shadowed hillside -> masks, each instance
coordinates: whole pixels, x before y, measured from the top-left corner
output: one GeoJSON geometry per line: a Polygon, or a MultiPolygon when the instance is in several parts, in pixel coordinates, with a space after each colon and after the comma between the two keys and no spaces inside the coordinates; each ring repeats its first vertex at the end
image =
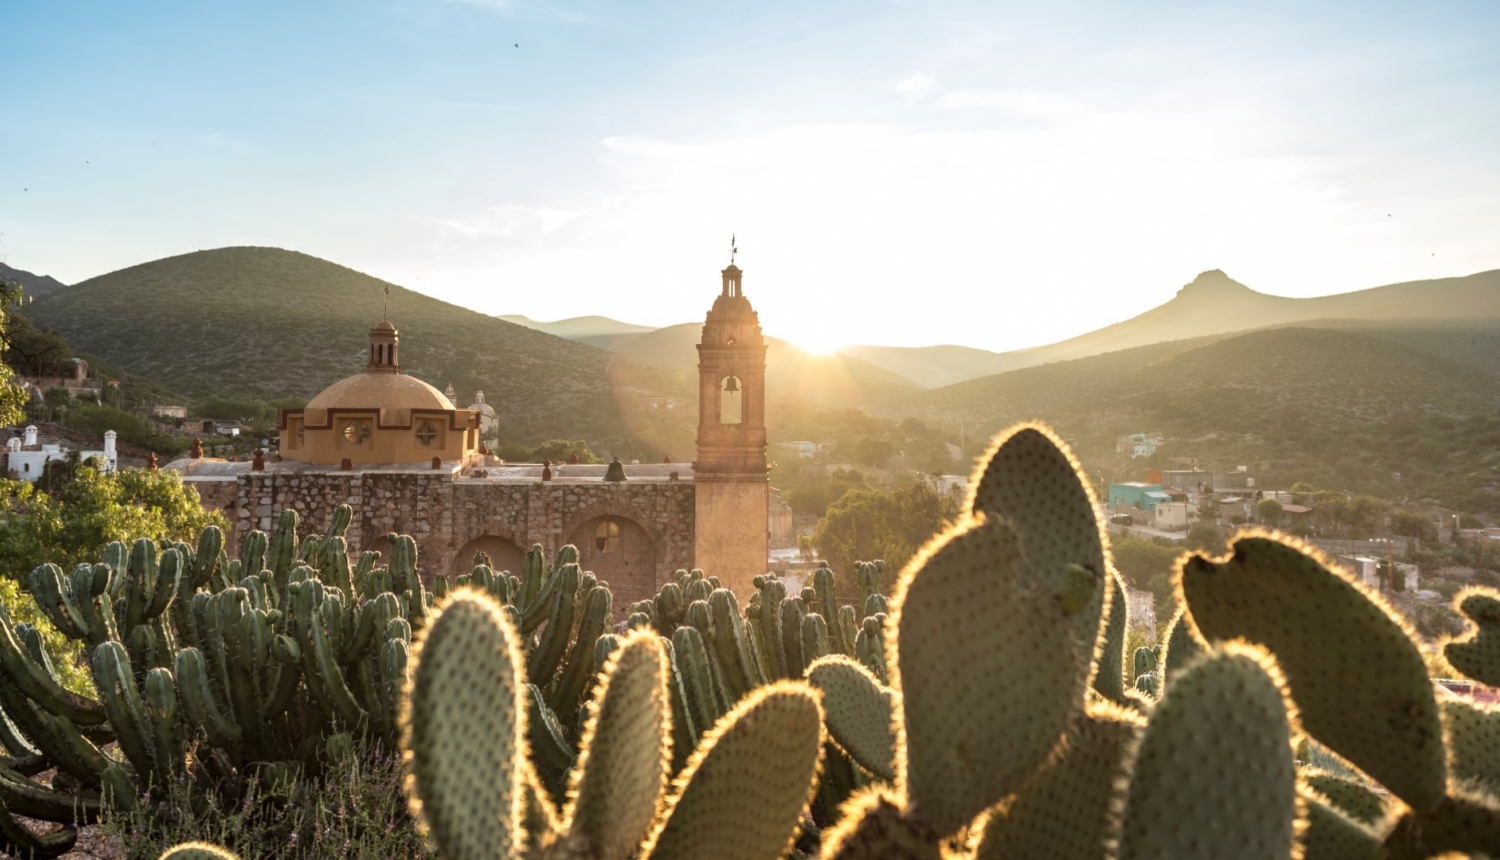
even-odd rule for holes
{"type": "Polygon", "coordinates": [[[1039,418],[1056,424],[1086,459],[1109,460],[1116,435],[1151,430],[1166,433],[1169,457],[1193,457],[1219,464],[1270,463],[1261,473],[1281,487],[1295,480],[1380,494],[1392,498],[1434,499],[1468,510],[1500,510],[1500,377],[1490,368],[1500,361],[1500,336],[1477,328],[1467,349],[1451,348],[1452,358],[1413,346],[1453,341],[1453,329],[1412,326],[1343,330],[1294,326],[1228,336],[1159,344],[1014,371],[923,393],[905,407],[912,414],[961,418],[982,435],[1017,420],[1039,418]]]}
{"type": "Polygon", "coordinates": [[[13,268],[0,261],[0,280],[20,284],[24,289],[26,296],[34,299],[62,289],[68,286],[50,276],[44,275],[37,275],[27,271],[13,268]]]}
{"type": "MultiPolygon", "coordinates": [[[[381,318],[383,281],[305,254],[276,249],[239,247],[199,252],[151,262],[100,276],[38,299],[28,310],[39,323],[57,329],[74,347],[192,397],[215,395],[309,398],[327,384],[364,368],[368,329],[381,318]]],[[[481,389],[501,415],[502,437],[533,441],[557,435],[619,445],[628,435],[625,416],[644,395],[692,393],[694,387],[682,375],[487,316],[391,284],[389,317],[401,329],[403,370],[442,388],[452,383],[462,407],[481,389]]]]}

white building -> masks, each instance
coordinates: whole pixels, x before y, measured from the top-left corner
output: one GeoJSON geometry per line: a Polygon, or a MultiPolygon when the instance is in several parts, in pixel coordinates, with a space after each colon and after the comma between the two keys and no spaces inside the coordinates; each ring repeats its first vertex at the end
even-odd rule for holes
{"type": "MultiPolygon", "coordinates": [[[[58,444],[39,444],[36,426],[27,426],[24,438],[11,438],[6,455],[6,471],[11,478],[34,483],[41,477],[48,462],[66,460],[72,452],[58,444]]],[[[104,433],[104,450],[83,450],[77,452],[80,461],[99,460],[101,464],[101,472],[112,475],[118,469],[118,457],[116,447],[116,432],[111,430],[104,433]]]]}

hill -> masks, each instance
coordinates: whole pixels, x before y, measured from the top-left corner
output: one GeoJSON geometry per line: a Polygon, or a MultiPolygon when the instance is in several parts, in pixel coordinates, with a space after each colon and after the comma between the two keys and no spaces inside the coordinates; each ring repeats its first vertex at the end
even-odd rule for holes
{"type": "Polygon", "coordinates": [[[597,315],[581,316],[550,322],[537,321],[523,315],[500,315],[499,319],[567,339],[587,341],[591,338],[627,334],[633,334],[654,331],[653,327],[628,323],[597,315]]]}
{"type": "MultiPolygon", "coordinates": [[[[911,348],[859,345],[840,351],[900,375],[924,387],[934,388],[1011,370],[1105,354],[1147,345],[1296,324],[1357,330],[1425,325],[1424,331],[1500,329],[1500,270],[1453,278],[1402,283],[1342,294],[1304,299],[1281,297],[1258,292],[1215,270],[1202,273],[1166,303],[1130,319],[1050,345],[1000,353],[954,345],[911,348]]],[[[1451,346],[1428,339],[1422,345],[1450,352],[1460,343],[1454,337],[1451,346]]]]}
{"type": "Polygon", "coordinates": [[[27,271],[13,268],[0,262],[0,281],[7,281],[20,284],[24,288],[26,296],[33,298],[37,298],[67,287],[67,285],[47,275],[36,275],[27,271]]]}
{"type": "MultiPolygon", "coordinates": [[[[878,406],[910,396],[918,387],[908,379],[856,358],[840,354],[819,355],[810,353],[786,341],[767,336],[767,367],[768,415],[773,416],[781,405],[817,405],[836,408],[878,406]]],[[[696,345],[701,337],[702,323],[685,323],[637,334],[621,334],[587,339],[591,343],[619,354],[686,372],[695,372],[697,361],[696,345]]]]}
{"type": "Polygon", "coordinates": [[[213,395],[308,398],[327,385],[364,367],[368,329],[380,319],[383,289],[390,287],[389,316],[401,329],[403,370],[442,388],[452,383],[463,406],[481,389],[500,414],[502,439],[533,442],[552,437],[583,438],[626,455],[635,450],[647,456],[650,446],[631,429],[631,413],[646,396],[692,394],[693,384],[681,375],[465,309],[314,257],[281,249],[240,247],[198,252],[154,261],[103,275],[37,299],[27,311],[39,323],[58,330],[74,348],[195,399],[213,395]]]}
{"type": "Polygon", "coordinates": [[[846,347],[839,352],[899,375],[923,387],[935,388],[1008,370],[1003,354],[966,346],[944,345],[911,348],[862,345],[846,347]]]}
{"type": "MultiPolygon", "coordinates": [[[[1491,368],[1500,354],[1481,350],[1479,343],[1500,344],[1495,331],[1476,335],[1471,352],[1481,360],[1458,360],[1411,345],[1452,339],[1450,328],[1415,325],[1356,329],[1291,326],[1235,335],[1162,343],[1009,372],[924,393],[904,406],[905,413],[961,419],[982,435],[1017,420],[1040,418],[1056,424],[1090,463],[1112,463],[1115,436],[1156,429],[1168,435],[1159,458],[1196,458],[1208,468],[1255,464],[1269,486],[1285,487],[1296,481],[1414,501],[1431,499],[1463,510],[1500,512],[1500,378],[1491,368]]],[[[1116,465],[1141,469],[1128,461],[1116,465]]]]}
{"type": "Polygon", "coordinates": [[[1401,283],[1353,292],[1313,298],[1287,298],[1260,293],[1235,281],[1220,270],[1206,271],[1179,290],[1172,300],[1128,320],[1051,345],[999,354],[1012,369],[1118,351],[1148,344],[1323,320],[1407,325],[1420,321],[1489,319],[1500,321],[1500,269],[1463,277],[1401,283]]]}

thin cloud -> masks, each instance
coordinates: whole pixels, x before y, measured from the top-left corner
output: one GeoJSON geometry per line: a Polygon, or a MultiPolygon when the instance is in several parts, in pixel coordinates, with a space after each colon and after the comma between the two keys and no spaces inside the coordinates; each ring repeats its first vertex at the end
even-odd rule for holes
{"type": "Polygon", "coordinates": [[[931,92],[935,86],[935,79],[931,76],[921,72],[917,72],[899,82],[894,88],[894,92],[910,100],[916,100],[922,98],[931,92]]]}

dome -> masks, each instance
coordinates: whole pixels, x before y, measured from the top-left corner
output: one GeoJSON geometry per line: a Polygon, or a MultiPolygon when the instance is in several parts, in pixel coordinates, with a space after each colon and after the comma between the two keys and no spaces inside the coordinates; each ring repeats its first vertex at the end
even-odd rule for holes
{"type": "Polygon", "coordinates": [[[433,386],[412,376],[396,373],[361,373],[341,380],[326,388],[309,402],[306,409],[311,410],[346,409],[379,409],[383,412],[390,410],[434,410],[451,411],[456,408],[445,395],[433,386]]]}

